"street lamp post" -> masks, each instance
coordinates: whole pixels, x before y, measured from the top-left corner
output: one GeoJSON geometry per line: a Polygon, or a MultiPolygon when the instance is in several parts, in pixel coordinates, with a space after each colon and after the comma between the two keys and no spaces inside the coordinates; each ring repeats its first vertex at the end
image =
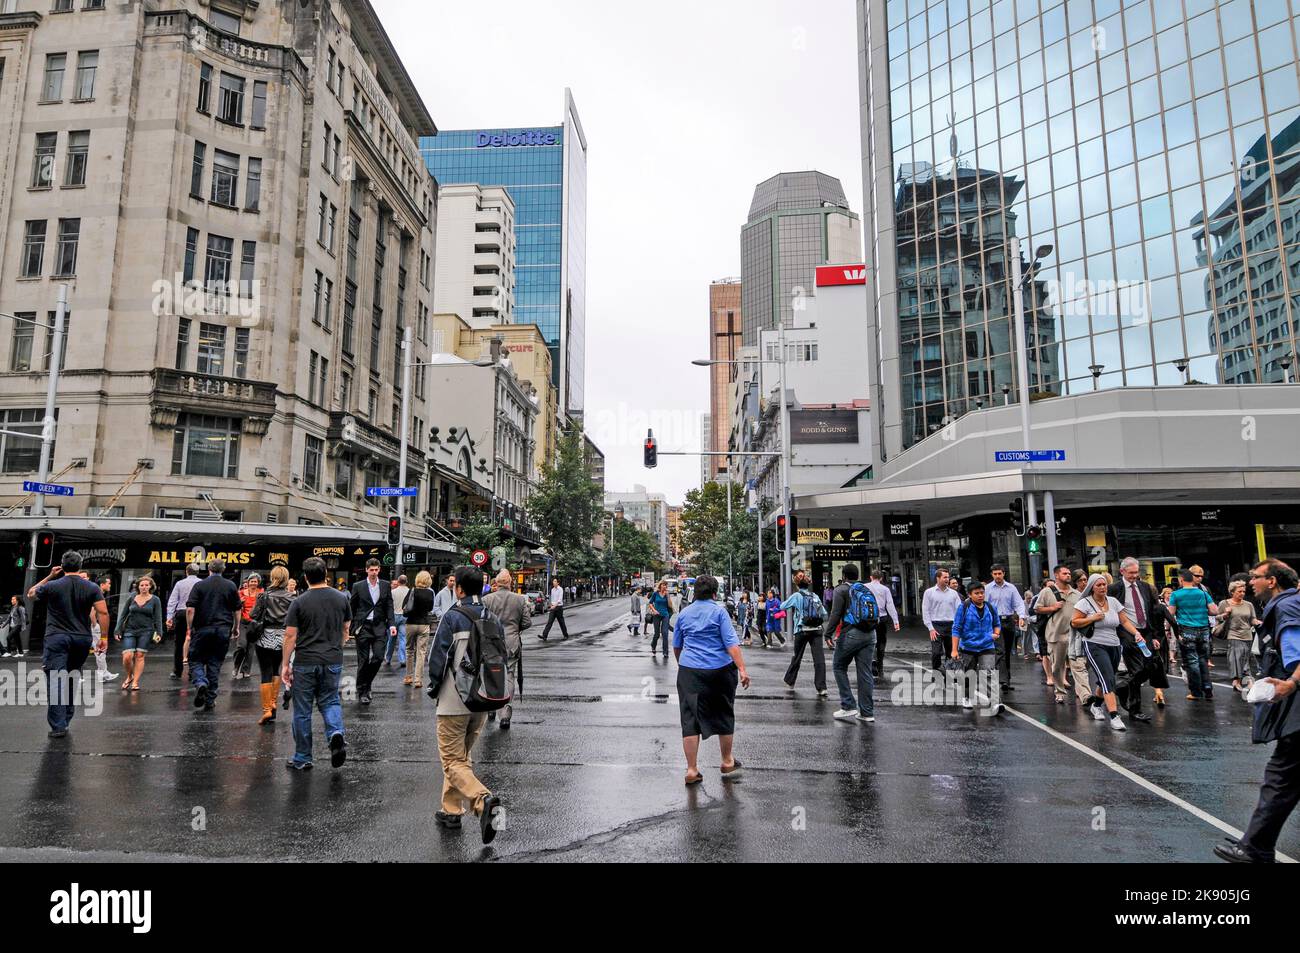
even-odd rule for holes
{"type": "MultiPolygon", "coordinates": [[[[68,297],[68,283],[61,283],[59,287],[57,307],[52,333],[46,398],[41,437],[41,448],[38,472],[38,482],[44,484],[48,481],[56,429],[55,415],[57,390],[60,376],[68,297]]],[[[31,532],[26,585],[28,589],[35,580],[35,569],[34,562],[38,531],[31,532]]],[[[32,516],[44,516],[44,495],[38,492],[33,497],[32,516]]],[[[3,435],[30,439],[30,433],[0,430],[3,435]]],[[[16,315],[7,315],[15,320],[50,327],[34,320],[16,315]]]]}
{"type": "MultiPolygon", "coordinates": [[[[1031,440],[1028,362],[1029,358],[1024,307],[1024,289],[1037,272],[1040,260],[1051,253],[1053,247],[1045,244],[1035,250],[1035,256],[1028,276],[1022,276],[1020,242],[1018,235],[1008,238],[1017,354],[1017,383],[1019,392],[1022,439],[1022,449],[1032,451],[1031,440]]],[[[1037,525],[1037,511],[1035,493],[1027,492],[1025,498],[1028,525],[1037,525]]],[[[1056,545],[1054,528],[1050,525],[1047,529],[1049,562],[1055,565],[1056,545]]],[[[1030,553],[1030,582],[1036,584],[1038,577],[1038,556],[1030,553]]],[[[1032,461],[1024,461],[1024,469],[1032,471],[1032,461]]]]}
{"type": "MultiPolygon", "coordinates": [[[[770,454],[780,457],[780,475],[781,488],[780,509],[787,517],[784,532],[784,549],[782,555],[782,572],[781,589],[788,592],[791,587],[790,507],[791,499],[789,480],[791,450],[789,438],[789,423],[786,393],[785,365],[787,356],[785,346],[784,323],[778,329],[779,356],[775,359],[731,360],[713,360],[699,359],[691,361],[694,366],[761,364],[777,364],[779,369],[779,379],[778,384],[780,392],[779,417],[781,452],[770,454]]],[[[760,543],[763,520],[763,515],[760,508],[759,519],[760,543]]],[[[742,453],[733,455],[748,456],[769,455],[765,453],[742,453]]],[[[720,454],[729,458],[734,454],[720,454]]]]}
{"type": "MultiPolygon", "coordinates": [[[[403,331],[402,347],[403,353],[400,439],[399,462],[399,488],[405,488],[409,437],[409,410],[410,378],[412,363],[409,359],[412,342],[412,328],[408,324],[403,331]]],[[[404,550],[406,499],[405,495],[398,495],[397,500],[397,512],[399,524],[399,535],[396,550],[394,575],[400,575],[404,564],[404,550]]]]}

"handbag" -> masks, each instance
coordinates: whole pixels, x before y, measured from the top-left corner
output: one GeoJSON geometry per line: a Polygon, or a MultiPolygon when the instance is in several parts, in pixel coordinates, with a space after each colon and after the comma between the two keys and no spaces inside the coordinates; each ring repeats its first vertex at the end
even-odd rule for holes
{"type": "Polygon", "coordinates": [[[784,620],[787,615],[786,610],[780,609],[771,614],[771,617],[776,620],[784,620]]]}

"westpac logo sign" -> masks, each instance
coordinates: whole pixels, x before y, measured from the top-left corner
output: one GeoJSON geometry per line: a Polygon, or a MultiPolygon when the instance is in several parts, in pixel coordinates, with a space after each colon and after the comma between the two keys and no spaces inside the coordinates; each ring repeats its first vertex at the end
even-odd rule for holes
{"type": "Polygon", "coordinates": [[[817,287],[857,285],[866,285],[867,270],[864,264],[849,264],[847,265],[829,265],[817,267],[815,279],[817,287]]]}
{"type": "Polygon", "coordinates": [[[545,145],[556,145],[559,139],[555,133],[536,130],[527,131],[507,133],[502,135],[493,135],[489,133],[478,133],[476,139],[476,148],[492,148],[545,145]]]}

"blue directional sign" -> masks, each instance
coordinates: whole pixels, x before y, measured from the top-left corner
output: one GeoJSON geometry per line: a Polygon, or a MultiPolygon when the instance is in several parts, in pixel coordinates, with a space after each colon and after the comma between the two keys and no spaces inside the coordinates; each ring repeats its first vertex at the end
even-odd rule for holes
{"type": "Polygon", "coordinates": [[[74,496],[74,488],[70,486],[28,481],[24,481],[23,486],[23,491],[27,493],[34,493],[46,495],[63,496],[74,496]]]}
{"type": "Polygon", "coordinates": [[[418,487],[367,487],[366,494],[369,497],[414,497],[418,495],[418,487]]]}
{"type": "Polygon", "coordinates": [[[1052,462],[1065,462],[1067,453],[1063,450],[1011,450],[995,452],[995,463],[1052,462]]]}

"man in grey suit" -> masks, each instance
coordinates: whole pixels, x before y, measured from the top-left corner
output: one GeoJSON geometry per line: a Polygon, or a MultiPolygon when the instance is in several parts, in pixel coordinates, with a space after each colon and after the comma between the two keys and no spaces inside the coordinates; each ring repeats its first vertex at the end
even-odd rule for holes
{"type": "MultiPolygon", "coordinates": [[[[513,591],[513,577],[509,570],[503,568],[495,578],[492,592],[482,597],[483,606],[501,622],[505,634],[508,652],[508,665],[510,678],[515,682],[518,691],[522,694],[522,669],[521,665],[522,643],[521,631],[531,626],[532,622],[530,606],[526,597],[513,591]]],[[[510,728],[513,707],[507,704],[501,711],[500,728],[504,730],[510,728]]]]}

